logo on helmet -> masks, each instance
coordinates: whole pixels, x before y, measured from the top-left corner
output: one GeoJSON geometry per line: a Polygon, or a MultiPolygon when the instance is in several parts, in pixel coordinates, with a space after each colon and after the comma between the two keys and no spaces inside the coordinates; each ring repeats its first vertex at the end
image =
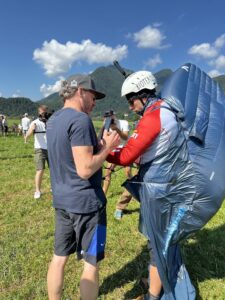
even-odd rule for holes
{"type": "Polygon", "coordinates": [[[145,86],[151,82],[152,78],[149,76],[144,78],[137,84],[137,88],[140,90],[145,87],[145,86]]]}

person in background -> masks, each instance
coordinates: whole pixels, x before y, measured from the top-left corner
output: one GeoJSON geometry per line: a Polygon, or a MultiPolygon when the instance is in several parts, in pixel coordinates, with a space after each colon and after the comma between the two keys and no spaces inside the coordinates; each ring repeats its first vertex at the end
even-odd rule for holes
{"type": "Polygon", "coordinates": [[[26,139],[25,138],[28,130],[30,126],[31,121],[30,120],[28,117],[28,113],[25,113],[22,119],[21,120],[22,131],[25,143],[26,143],[26,139]]]}
{"type": "Polygon", "coordinates": [[[0,134],[3,135],[3,128],[2,119],[2,115],[0,115],[0,134]]]}
{"type": "MultiPolygon", "coordinates": [[[[127,140],[129,136],[129,124],[127,120],[117,119],[115,114],[113,110],[109,110],[111,111],[105,113],[104,117],[109,116],[111,119],[110,131],[116,131],[119,135],[121,139],[121,140],[120,144],[118,148],[122,148],[124,144],[127,140]]],[[[123,213],[124,210],[132,199],[132,196],[125,189],[120,199],[118,200],[115,211],[114,216],[117,220],[121,220],[123,213]]],[[[108,191],[111,182],[111,178],[112,174],[115,170],[116,166],[116,164],[107,163],[106,170],[104,175],[103,190],[106,196],[108,191]]],[[[132,177],[131,168],[130,166],[126,166],[124,169],[125,171],[125,175],[128,179],[132,177]]]]}
{"type": "Polygon", "coordinates": [[[39,117],[33,121],[32,121],[28,130],[25,137],[25,143],[27,143],[27,139],[33,134],[34,134],[34,140],[35,162],[36,168],[35,181],[35,188],[34,199],[39,199],[41,196],[41,185],[45,167],[45,162],[49,163],[48,162],[47,140],[46,137],[46,123],[48,119],[49,115],[47,111],[48,110],[47,106],[43,105],[42,105],[38,107],[38,113],[39,117]]]}
{"type": "Polygon", "coordinates": [[[70,255],[76,252],[79,259],[83,259],[84,264],[83,271],[80,282],[80,293],[82,300],[96,300],[98,296],[99,282],[98,284],[99,272],[99,263],[104,257],[104,253],[106,237],[106,198],[101,186],[102,176],[102,166],[108,154],[119,145],[120,139],[116,131],[109,133],[106,130],[103,134],[103,139],[101,144],[99,144],[94,127],[89,115],[95,105],[97,99],[105,98],[104,94],[96,90],[94,83],[90,76],[86,75],[73,75],[62,83],[60,94],[64,102],[64,108],[54,113],[47,123],[47,135],[50,166],[51,182],[53,194],[53,205],[55,209],[56,222],[55,223],[55,244],[54,255],[50,264],[47,277],[49,300],[57,300],[61,299],[64,277],[64,269],[70,255]]]}
{"type": "MultiPolygon", "coordinates": [[[[17,137],[18,136],[23,134],[22,130],[22,126],[20,122],[18,125],[17,137]]],[[[25,141],[24,140],[24,142],[25,142],[25,141]]]]}
{"type": "Polygon", "coordinates": [[[4,136],[8,135],[8,124],[6,116],[2,115],[2,120],[3,134],[4,136]]]}

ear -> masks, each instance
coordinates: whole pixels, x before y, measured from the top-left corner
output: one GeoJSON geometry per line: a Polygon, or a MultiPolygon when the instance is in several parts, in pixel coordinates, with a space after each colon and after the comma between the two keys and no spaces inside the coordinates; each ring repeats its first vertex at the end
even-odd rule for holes
{"type": "Polygon", "coordinates": [[[83,97],[84,92],[82,88],[80,87],[78,87],[78,95],[81,97],[83,97]]]}

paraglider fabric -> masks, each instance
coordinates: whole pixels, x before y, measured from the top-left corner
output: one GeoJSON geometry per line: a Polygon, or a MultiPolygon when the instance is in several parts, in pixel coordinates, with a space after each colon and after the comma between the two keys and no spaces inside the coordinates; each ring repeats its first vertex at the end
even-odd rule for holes
{"type": "Polygon", "coordinates": [[[176,116],[179,128],[177,136],[165,153],[140,167],[139,174],[130,180],[126,181],[124,185],[136,199],[141,200],[140,230],[150,240],[155,256],[156,263],[163,285],[162,300],[172,300],[176,299],[189,300],[195,299],[195,290],[190,281],[188,273],[183,263],[178,242],[204,226],[217,211],[220,207],[225,195],[225,119],[224,115],[225,109],[225,96],[218,84],[193,64],[188,63],[180,67],[169,79],[165,84],[161,92],[161,98],[168,104],[169,108],[176,116]]]}

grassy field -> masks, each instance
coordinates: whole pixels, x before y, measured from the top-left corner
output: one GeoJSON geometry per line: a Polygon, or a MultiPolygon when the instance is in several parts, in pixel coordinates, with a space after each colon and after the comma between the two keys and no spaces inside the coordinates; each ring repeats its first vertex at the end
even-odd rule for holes
{"type": "MultiPolygon", "coordinates": [[[[34,184],[33,141],[32,139],[25,145],[21,136],[9,136],[4,138],[0,136],[0,260],[1,264],[0,277],[0,300],[26,300],[37,299],[42,300],[47,299],[46,284],[46,274],[53,251],[54,231],[54,211],[52,207],[50,188],[49,171],[45,171],[42,191],[44,193],[40,200],[33,200],[34,184]]],[[[113,215],[116,203],[122,191],[120,185],[124,179],[124,172],[121,170],[113,175],[113,180],[108,195],[108,229],[106,253],[106,258],[101,265],[100,278],[100,294],[99,299],[110,299],[115,300],[133,298],[143,292],[138,284],[140,278],[146,275],[146,267],[149,258],[145,239],[138,233],[137,228],[139,206],[136,201],[132,201],[127,212],[121,222],[114,220],[113,215]]],[[[197,299],[212,299],[221,300],[225,299],[225,202],[223,206],[206,227],[182,245],[185,261],[193,283],[197,290],[198,295],[197,299]]],[[[82,264],[71,255],[66,271],[63,300],[78,300],[79,279],[82,268],[82,264]]]]}

